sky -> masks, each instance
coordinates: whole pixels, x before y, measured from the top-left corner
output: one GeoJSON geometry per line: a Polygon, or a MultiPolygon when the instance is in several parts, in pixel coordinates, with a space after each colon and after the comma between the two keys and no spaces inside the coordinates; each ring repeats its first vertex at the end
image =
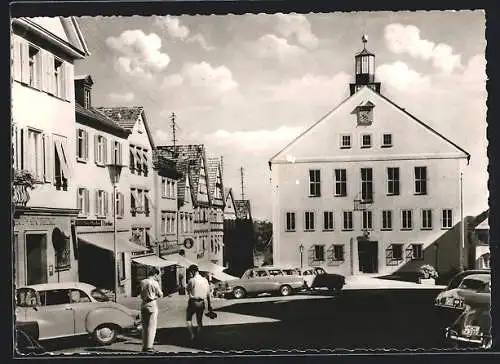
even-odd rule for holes
{"type": "Polygon", "coordinates": [[[78,21],[91,53],[90,57],[76,63],[76,74],[90,74],[94,81],[92,101],[94,106],[116,106],[139,105],[144,106],[156,145],[172,144],[172,133],[169,117],[172,112],[176,113],[177,144],[204,144],[208,156],[224,156],[224,186],[232,187],[237,199],[241,198],[240,166],[244,168],[245,197],[251,200],[253,217],[271,220],[271,190],[268,160],[294,138],[349,96],[349,84],[354,78],[354,54],[362,49],[361,35],[368,35],[367,48],[376,55],[376,79],[382,83],[382,93],[472,154],[470,164],[464,172],[464,210],[466,215],[478,214],[487,208],[486,101],[485,16],[483,11],[424,11],[420,12],[374,12],[189,16],[117,17],[79,17],[78,21]]]}

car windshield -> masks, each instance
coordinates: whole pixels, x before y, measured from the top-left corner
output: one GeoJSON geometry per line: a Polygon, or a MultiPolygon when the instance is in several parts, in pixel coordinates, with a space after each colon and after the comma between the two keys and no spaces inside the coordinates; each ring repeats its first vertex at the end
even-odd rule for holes
{"type": "Polygon", "coordinates": [[[459,287],[459,288],[464,289],[476,291],[482,290],[489,284],[483,280],[472,278],[467,278],[463,280],[463,281],[459,287]]]}
{"type": "Polygon", "coordinates": [[[91,294],[92,298],[99,302],[105,302],[110,301],[109,297],[100,289],[95,289],[91,291],[91,294]]]}
{"type": "Polygon", "coordinates": [[[294,269],[284,269],[283,272],[287,275],[300,275],[300,272],[298,270],[294,269]]]}

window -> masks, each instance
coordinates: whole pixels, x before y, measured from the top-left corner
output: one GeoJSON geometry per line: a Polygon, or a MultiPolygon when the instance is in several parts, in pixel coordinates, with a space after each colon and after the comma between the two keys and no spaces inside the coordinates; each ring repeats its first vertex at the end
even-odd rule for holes
{"type": "Polygon", "coordinates": [[[310,189],[309,194],[310,197],[320,197],[321,194],[320,189],[321,185],[320,178],[320,170],[309,170],[309,185],[310,189]]]}
{"type": "Polygon", "coordinates": [[[141,174],[143,165],[142,160],[142,156],[143,156],[141,148],[136,147],[136,153],[137,157],[135,160],[135,169],[139,172],[137,173],[141,174]]]}
{"type": "Polygon", "coordinates": [[[415,167],[415,194],[422,195],[428,194],[427,193],[427,172],[426,167],[415,167]]]}
{"type": "Polygon", "coordinates": [[[397,167],[388,167],[387,170],[387,194],[390,195],[399,195],[400,191],[399,168],[397,167]]]}
{"type": "Polygon", "coordinates": [[[428,230],[432,229],[432,210],[428,209],[424,209],[423,211],[422,209],[422,229],[424,230],[428,230]]]}
{"type": "Polygon", "coordinates": [[[390,210],[383,210],[382,213],[382,230],[392,230],[392,211],[390,210]]]}
{"type": "Polygon", "coordinates": [[[108,194],[106,191],[102,190],[96,190],[96,207],[95,211],[97,216],[100,217],[104,217],[108,215],[108,194]]]}
{"type": "Polygon", "coordinates": [[[70,299],[70,303],[75,304],[89,302],[91,301],[89,296],[84,292],[78,289],[71,289],[69,292],[70,299]]]}
{"type": "Polygon", "coordinates": [[[85,89],[84,92],[84,101],[85,105],[84,106],[85,108],[89,108],[91,105],[91,93],[89,89],[85,89]]]}
{"type": "Polygon", "coordinates": [[[63,97],[63,84],[64,86],[63,72],[62,67],[63,69],[63,62],[57,59],[54,59],[53,72],[53,79],[54,85],[53,94],[58,97],[63,97]]]}
{"type": "Polygon", "coordinates": [[[351,135],[345,134],[340,136],[340,148],[343,149],[347,149],[351,148],[351,135]]]}
{"type": "Polygon", "coordinates": [[[335,190],[334,192],[335,196],[347,196],[347,186],[346,169],[335,169],[334,172],[334,180],[335,190]]]}
{"type": "Polygon", "coordinates": [[[85,216],[89,214],[90,210],[89,201],[89,190],[85,188],[78,188],[77,193],[77,207],[80,211],[80,215],[81,215],[85,216]]]}
{"type": "Polygon", "coordinates": [[[295,213],[293,212],[287,212],[286,215],[286,231],[295,231],[296,227],[295,226],[295,213]]]}
{"type": "Polygon", "coordinates": [[[165,235],[167,232],[167,217],[165,213],[166,212],[162,212],[161,216],[160,233],[161,235],[165,235]]]}
{"type": "Polygon", "coordinates": [[[314,212],[308,211],[306,212],[305,213],[305,230],[308,231],[312,231],[315,229],[314,212]]]}
{"type": "Polygon", "coordinates": [[[370,148],[371,146],[371,135],[369,134],[363,134],[361,138],[361,148],[370,148]]]}
{"type": "Polygon", "coordinates": [[[336,244],[337,245],[333,245],[333,260],[342,262],[345,260],[344,255],[344,245],[340,245],[336,244]]]}
{"type": "Polygon", "coordinates": [[[353,230],[353,212],[351,211],[343,211],[343,226],[342,230],[346,231],[353,230]]]}
{"type": "Polygon", "coordinates": [[[120,142],[118,141],[113,141],[112,144],[112,163],[115,164],[122,165],[122,146],[120,142]]]}
{"type": "Polygon", "coordinates": [[[414,260],[423,260],[424,258],[423,244],[411,244],[412,258],[414,260]]]}
{"type": "Polygon", "coordinates": [[[452,211],[451,209],[443,209],[442,212],[442,228],[444,229],[448,229],[452,228],[453,224],[453,220],[452,211]]]}
{"type": "Polygon", "coordinates": [[[412,210],[402,210],[402,230],[411,230],[412,228],[412,210]]]}
{"type": "Polygon", "coordinates": [[[389,246],[386,250],[386,265],[391,266],[399,265],[399,264],[403,262],[403,244],[397,243],[396,243],[389,245],[389,246]]]}
{"type": "Polygon", "coordinates": [[[324,211],[324,230],[334,230],[334,212],[332,211],[324,211]]]}
{"type": "Polygon", "coordinates": [[[362,212],[362,229],[366,229],[368,230],[373,229],[372,212],[373,211],[365,210],[363,211],[362,212]]]}
{"type": "Polygon", "coordinates": [[[35,48],[36,47],[29,46],[29,61],[28,59],[29,67],[29,85],[36,88],[39,87],[39,76],[38,72],[39,68],[39,61],[40,63],[39,56],[40,52],[39,49],[35,48]]]}
{"type": "Polygon", "coordinates": [[[392,134],[383,134],[382,147],[388,148],[386,147],[392,147],[392,134]]]}
{"type": "Polygon", "coordinates": [[[77,160],[82,161],[87,161],[88,159],[88,134],[86,130],[81,129],[77,129],[77,160]]]}
{"type": "Polygon", "coordinates": [[[313,261],[319,262],[323,262],[325,259],[325,246],[323,245],[314,245],[313,248],[313,261]]]}
{"type": "Polygon", "coordinates": [[[168,194],[168,187],[170,187],[168,183],[167,185],[167,179],[166,179],[162,177],[161,180],[161,197],[163,198],[167,198],[168,194]]]}
{"type": "Polygon", "coordinates": [[[363,201],[365,201],[369,202],[373,201],[373,177],[372,168],[361,168],[361,197],[363,201]]]}
{"type": "MultiPolygon", "coordinates": [[[[148,175],[148,151],[145,149],[143,149],[142,152],[142,157],[143,155],[142,162],[142,169],[145,177],[146,176],[148,175]]],[[[139,153],[141,153],[140,151],[139,153]]]]}
{"type": "Polygon", "coordinates": [[[65,289],[59,289],[55,290],[40,291],[40,296],[42,305],[44,306],[61,305],[70,303],[70,297],[69,290],[65,289]]]}
{"type": "Polygon", "coordinates": [[[115,209],[117,218],[121,218],[124,217],[124,194],[120,192],[117,192],[116,195],[115,205],[116,211],[115,209]]]}
{"type": "Polygon", "coordinates": [[[23,155],[25,163],[24,165],[24,169],[30,171],[35,178],[39,181],[44,181],[44,163],[43,136],[42,132],[32,129],[28,128],[25,132],[27,133],[25,140],[26,144],[23,155]]]}
{"type": "Polygon", "coordinates": [[[100,166],[104,166],[107,162],[107,157],[106,138],[101,135],[95,135],[94,138],[94,155],[95,163],[100,166]]]}
{"type": "Polygon", "coordinates": [[[166,195],[170,198],[175,199],[176,197],[176,192],[175,194],[176,186],[176,182],[173,180],[169,180],[169,184],[168,195],[166,195]]]}

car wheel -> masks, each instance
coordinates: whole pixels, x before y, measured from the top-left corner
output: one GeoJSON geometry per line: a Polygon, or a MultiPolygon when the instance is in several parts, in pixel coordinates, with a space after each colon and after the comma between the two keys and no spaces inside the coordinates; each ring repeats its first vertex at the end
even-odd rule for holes
{"type": "Polygon", "coordinates": [[[239,287],[235,287],[237,288],[234,288],[233,293],[234,298],[239,299],[244,298],[246,294],[246,292],[243,288],[239,287]]]}
{"type": "Polygon", "coordinates": [[[280,287],[280,292],[281,296],[289,296],[292,292],[292,288],[288,285],[284,285],[280,287]]]}
{"type": "Polygon", "coordinates": [[[109,345],[113,343],[116,339],[118,334],[118,330],[117,326],[110,324],[103,324],[99,326],[94,330],[93,335],[94,339],[101,345],[109,345]]]}

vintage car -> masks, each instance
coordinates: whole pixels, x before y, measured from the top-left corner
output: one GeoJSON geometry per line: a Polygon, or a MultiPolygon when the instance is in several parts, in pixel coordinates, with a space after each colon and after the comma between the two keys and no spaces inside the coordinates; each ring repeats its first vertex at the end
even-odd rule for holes
{"type": "Polygon", "coordinates": [[[38,326],[38,341],[57,338],[89,334],[101,345],[108,345],[115,341],[119,332],[129,330],[134,331],[140,329],[140,311],[130,309],[120,304],[110,301],[107,295],[101,290],[92,285],[79,282],[66,282],[64,283],[48,283],[21,287],[16,290],[16,319],[19,323],[28,322],[36,322],[38,326]]]}
{"type": "Polygon", "coordinates": [[[486,286],[474,293],[470,293],[464,298],[465,308],[461,314],[445,331],[446,338],[458,347],[477,347],[487,349],[491,347],[492,341],[492,337],[490,332],[491,328],[491,318],[490,314],[491,302],[491,282],[486,286]],[[478,295],[481,297],[476,297],[478,295]]]}
{"type": "Polygon", "coordinates": [[[332,291],[341,291],[345,283],[345,277],[342,275],[329,273],[325,271],[322,267],[309,267],[301,269],[284,269],[285,273],[289,275],[298,275],[302,276],[307,285],[307,289],[314,290],[318,288],[326,288],[332,291]]]}
{"type": "Polygon", "coordinates": [[[287,275],[279,268],[260,267],[246,270],[240,279],[229,280],[224,283],[225,287],[225,293],[229,294],[238,299],[250,295],[265,293],[278,293],[283,296],[287,296],[295,292],[305,288],[305,283],[303,277],[296,275],[287,275]]]}
{"type": "Polygon", "coordinates": [[[435,302],[436,307],[448,308],[463,311],[465,308],[465,300],[466,298],[474,303],[476,300],[480,302],[489,300],[489,293],[485,293],[485,287],[489,285],[491,281],[491,274],[487,271],[482,273],[478,273],[466,275],[461,282],[456,288],[447,289],[443,291],[436,297],[435,302]]]}

